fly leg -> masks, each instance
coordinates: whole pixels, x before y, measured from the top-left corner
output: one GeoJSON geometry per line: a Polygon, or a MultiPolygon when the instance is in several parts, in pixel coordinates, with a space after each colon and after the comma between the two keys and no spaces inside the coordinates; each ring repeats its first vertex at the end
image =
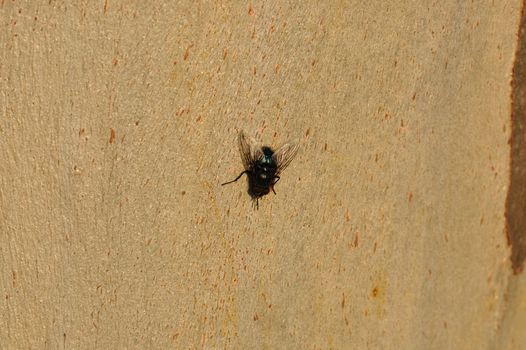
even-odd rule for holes
{"type": "Polygon", "coordinates": [[[248,171],[246,170],[244,171],[235,179],[231,181],[220,184],[223,185],[221,186],[235,182],[244,174],[248,173],[248,171]]]}
{"type": "Polygon", "coordinates": [[[275,190],[274,189],[274,185],[278,182],[280,178],[279,176],[275,176],[275,178],[276,180],[272,183],[271,188],[274,194],[276,194],[275,190]]]}
{"type": "Polygon", "coordinates": [[[252,206],[252,207],[254,210],[258,210],[259,209],[259,205],[258,201],[259,197],[252,197],[252,202],[251,200],[252,206]]]}

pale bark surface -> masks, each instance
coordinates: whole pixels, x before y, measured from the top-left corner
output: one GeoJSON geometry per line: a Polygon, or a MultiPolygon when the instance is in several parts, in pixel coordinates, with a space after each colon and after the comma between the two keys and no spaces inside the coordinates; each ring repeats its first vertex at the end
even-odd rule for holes
{"type": "Polygon", "coordinates": [[[188,349],[526,349],[526,280],[523,273],[513,274],[506,228],[506,201],[510,184],[512,112],[512,80],[523,1],[445,1],[255,2],[241,2],[147,1],[24,2],[0,1],[0,277],[0,344],[2,349],[188,349]],[[276,185],[276,193],[264,197],[255,211],[246,190],[246,179],[222,188],[220,184],[236,177],[243,168],[235,140],[240,129],[273,146],[299,136],[302,149],[276,185]]]}

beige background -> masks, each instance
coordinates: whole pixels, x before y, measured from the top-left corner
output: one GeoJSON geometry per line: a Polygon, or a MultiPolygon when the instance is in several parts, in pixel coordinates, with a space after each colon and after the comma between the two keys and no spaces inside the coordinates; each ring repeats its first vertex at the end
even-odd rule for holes
{"type": "Polygon", "coordinates": [[[432,1],[236,2],[103,1],[0,1],[0,265],[0,343],[2,349],[189,349],[526,349],[526,283],[524,274],[513,275],[506,233],[505,206],[509,186],[512,78],[522,1],[432,1]],[[302,150],[276,186],[277,194],[264,197],[257,211],[252,208],[244,180],[223,188],[220,183],[234,178],[242,170],[235,139],[241,128],[272,146],[299,136],[302,150]]]}

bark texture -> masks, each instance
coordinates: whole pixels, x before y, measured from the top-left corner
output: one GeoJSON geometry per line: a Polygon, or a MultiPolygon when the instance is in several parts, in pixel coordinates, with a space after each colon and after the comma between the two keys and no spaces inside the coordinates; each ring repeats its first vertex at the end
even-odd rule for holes
{"type": "Polygon", "coordinates": [[[106,1],[0,1],[0,298],[0,342],[2,349],[126,349],[526,349],[526,279],[520,269],[524,255],[524,175],[521,140],[524,87],[521,64],[523,1],[314,1],[266,2],[106,1]],[[221,188],[243,170],[235,139],[240,129],[272,146],[299,137],[302,149],[270,194],[254,210],[244,180],[221,188]]]}

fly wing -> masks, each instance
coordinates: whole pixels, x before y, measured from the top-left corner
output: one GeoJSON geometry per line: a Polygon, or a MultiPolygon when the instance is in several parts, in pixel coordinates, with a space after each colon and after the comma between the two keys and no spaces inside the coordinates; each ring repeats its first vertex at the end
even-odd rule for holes
{"type": "Polygon", "coordinates": [[[238,144],[241,157],[244,168],[248,170],[252,168],[255,161],[259,159],[262,155],[261,148],[258,144],[253,138],[249,137],[241,130],[238,137],[238,144]]]}
{"type": "Polygon", "coordinates": [[[286,143],[281,146],[272,156],[277,165],[276,175],[280,174],[291,162],[296,156],[299,149],[299,140],[294,140],[286,143]]]}

